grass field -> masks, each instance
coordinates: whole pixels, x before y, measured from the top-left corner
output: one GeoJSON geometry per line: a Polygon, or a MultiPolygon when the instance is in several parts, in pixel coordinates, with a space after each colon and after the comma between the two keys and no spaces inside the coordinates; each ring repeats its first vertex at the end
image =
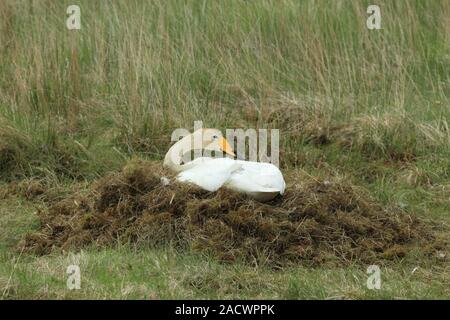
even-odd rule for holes
{"type": "Polygon", "coordinates": [[[380,290],[366,289],[366,265],[305,267],[293,266],[279,270],[242,263],[224,264],[209,256],[193,252],[177,252],[172,247],[138,248],[119,243],[114,248],[86,248],[80,253],[68,252],[37,256],[16,250],[25,233],[39,228],[37,210],[46,210],[45,202],[22,193],[2,194],[9,186],[26,181],[39,181],[64,195],[74,188],[86,188],[94,180],[120,168],[133,158],[161,161],[170,144],[170,134],[177,127],[192,129],[194,120],[202,120],[205,126],[220,128],[280,128],[281,167],[284,173],[300,171],[317,178],[337,176],[365,189],[381,204],[398,206],[410,214],[450,231],[450,2],[445,0],[415,1],[238,1],[87,1],[3,0],[0,5],[0,294],[3,299],[28,298],[299,298],[313,299],[374,298],[449,298],[450,267],[413,255],[386,265],[380,262],[383,282],[380,290]],[[70,291],[66,287],[66,267],[73,263],[81,265],[82,289],[70,291]],[[74,3],[81,7],[81,30],[68,30],[66,8],[74,3]],[[382,30],[367,30],[368,4],[380,5],[382,30]]]}

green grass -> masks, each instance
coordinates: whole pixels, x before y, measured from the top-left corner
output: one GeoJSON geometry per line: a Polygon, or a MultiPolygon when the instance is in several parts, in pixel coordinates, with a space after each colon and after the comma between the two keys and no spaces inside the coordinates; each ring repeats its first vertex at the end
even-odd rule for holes
{"type": "Polygon", "coordinates": [[[277,271],[240,265],[226,265],[193,253],[176,253],[171,248],[136,250],[123,246],[97,251],[88,249],[83,252],[82,291],[65,290],[65,269],[73,253],[36,257],[17,252],[15,248],[26,232],[37,227],[35,211],[44,205],[16,196],[1,199],[1,185],[36,177],[67,188],[76,183],[87,183],[121,166],[133,156],[161,160],[170,144],[170,133],[177,127],[192,129],[194,120],[203,120],[205,126],[221,128],[280,128],[282,170],[303,170],[315,176],[339,175],[368,189],[374,197],[386,205],[399,205],[409,212],[448,227],[450,207],[450,2],[437,0],[381,1],[382,30],[367,30],[366,23],[368,1],[178,1],[125,1],[103,2],[80,0],[82,30],[70,31],[65,28],[66,10],[71,1],[0,1],[0,293],[5,298],[287,298],[448,298],[448,269],[432,265],[426,260],[401,262],[383,267],[383,286],[381,291],[365,290],[365,266],[309,268],[292,268],[277,271]]]}
{"type": "Polygon", "coordinates": [[[169,250],[142,250],[135,252],[126,247],[113,250],[93,251],[83,251],[79,256],[71,255],[55,255],[34,259],[26,258],[13,267],[13,261],[2,267],[1,273],[4,284],[12,272],[12,279],[3,289],[5,293],[3,298],[46,299],[237,299],[385,299],[393,298],[434,299],[448,296],[448,288],[443,282],[448,280],[443,269],[429,267],[429,269],[419,268],[414,273],[414,267],[381,268],[382,290],[370,290],[366,288],[367,275],[363,267],[307,269],[302,267],[291,268],[276,272],[263,268],[254,269],[241,265],[222,265],[208,259],[189,254],[177,255],[169,250]],[[81,271],[81,290],[69,290],[66,286],[67,277],[66,272],[67,266],[79,262],[81,271]]]}
{"type": "Polygon", "coordinates": [[[150,249],[137,249],[124,245],[102,250],[87,249],[77,253],[56,253],[46,256],[38,257],[22,254],[14,250],[13,244],[25,230],[35,228],[34,207],[15,199],[0,205],[0,213],[6,223],[1,227],[2,245],[0,252],[0,293],[4,299],[198,299],[231,299],[242,298],[265,299],[374,299],[397,298],[428,299],[448,297],[448,267],[433,265],[424,261],[409,262],[401,261],[394,265],[381,266],[382,286],[380,290],[369,290],[366,286],[367,277],[366,266],[356,265],[345,267],[323,267],[319,268],[291,267],[280,270],[274,270],[267,267],[252,267],[242,264],[224,264],[206,256],[187,252],[181,254],[170,248],[150,249]],[[66,285],[67,277],[66,272],[68,265],[79,265],[81,273],[81,290],[69,290],[66,285]]]}

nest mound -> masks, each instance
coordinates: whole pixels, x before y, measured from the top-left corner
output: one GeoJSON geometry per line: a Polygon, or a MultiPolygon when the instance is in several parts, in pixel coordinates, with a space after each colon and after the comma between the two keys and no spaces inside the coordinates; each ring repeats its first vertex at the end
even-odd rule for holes
{"type": "Polygon", "coordinates": [[[249,262],[282,265],[293,263],[315,265],[330,261],[349,262],[374,262],[381,258],[390,259],[401,256],[420,244],[434,242],[434,237],[428,227],[419,220],[398,210],[387,210],[375,202],[362,190],[342,182],[319,181],[311,178],[292,176],[285,195],[269,203],[260,203],[228,190],[220,190],[214,193],[208,192],[191,185],[178,183],[157,164],[139,161],[130,163],[121,172],[112,174],[97,181],[87,193],[74,195],[49,205],[49,209],[39,213],[42,230],[27,235],[23,244],[25,249],[40,254],[46,254],[55,249],[75,249],[90,245],[104,246],[120,242],[126,242],[141,245],[172,245],[210,253],[222,260],[243,260],[249,262]],[[170,178],[170,184],[166,185],[160,179],[164,176],[170,178]]]}

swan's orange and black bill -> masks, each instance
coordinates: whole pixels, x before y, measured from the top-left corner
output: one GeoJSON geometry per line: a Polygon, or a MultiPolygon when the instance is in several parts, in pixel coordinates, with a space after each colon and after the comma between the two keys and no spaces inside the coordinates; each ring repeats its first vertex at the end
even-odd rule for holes
{"type": "Polygon", "coordinates": [[[233,150],[226,139],[222,137],[223,138],[220,138],[219,144],[223,152],[230,155],[234,157],[235,156],[235,152],[234,154],[233,150]]]}

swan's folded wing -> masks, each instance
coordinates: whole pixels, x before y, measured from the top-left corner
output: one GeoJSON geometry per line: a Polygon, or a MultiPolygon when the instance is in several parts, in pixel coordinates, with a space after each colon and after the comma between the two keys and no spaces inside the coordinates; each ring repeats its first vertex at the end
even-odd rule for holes
{"type": "Polygon", "coordinates": [[[190,169],[182,172],[177,176],[177,180],[183,182],[189,182],[209,191],[216,191],[221,187],[229,180],[232,173],[240,168],[242,165],[233,160],[228,158],[220,158],[216,159],[208,158],[199,158],[194,160],[190,169]]]}
{"type": "Polygon", "coordinates": [[[283,194],[285,189],[285,182],[281,172],[277,167],[272,164],[241,161],[236,161],[241,164],[241,168],[233,172],[227,184],[233,188],[233,189],[240,190],[247,192],[278,192],[283,194]]]}

